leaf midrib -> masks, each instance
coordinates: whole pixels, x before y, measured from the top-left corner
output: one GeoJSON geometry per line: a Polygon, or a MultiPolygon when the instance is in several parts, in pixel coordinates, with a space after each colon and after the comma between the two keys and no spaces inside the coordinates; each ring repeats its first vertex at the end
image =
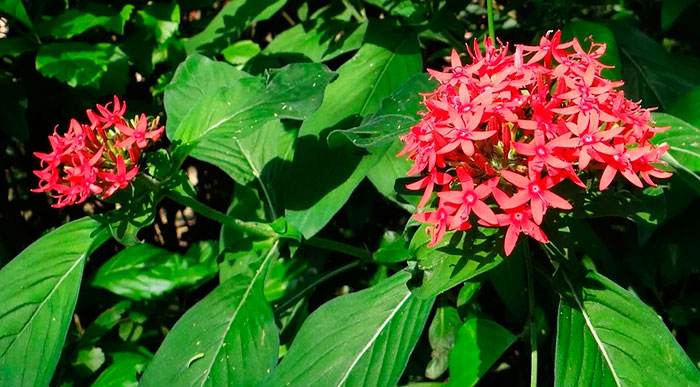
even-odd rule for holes
{"type": "Polygon", "coordinates": [[[617,386],[620,387],[622,386],[620,379],[607,352],[605,345],[599,337],[596,330],[591,321],[583,305],[583,303],[577,295],[576,290],[566,274],[567,273],[562,272],[565,281],[569,287],[574,298],[581,312],[585,322],[599,349],[609,368],[617,386]]]}

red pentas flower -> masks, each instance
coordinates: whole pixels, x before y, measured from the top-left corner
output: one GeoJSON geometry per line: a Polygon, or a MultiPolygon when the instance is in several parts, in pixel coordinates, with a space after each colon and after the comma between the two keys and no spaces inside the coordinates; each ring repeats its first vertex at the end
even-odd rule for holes
{"type": "Polygon", "coordinates": [[[466,230],[475,222],[484,227],[507,227],[505,238],[505,254],[511,253],[521,233],[544,244],[549,240],[540,227],[549,209],[572,210],[572,204],[557,193],[557,185],[567,179],[585,189],[586,185],[577,174],[584,170],[591,172],[590,176],[599,176],[598,189],[605,190],[615,179],[640,187],[655,184],[652,178],[668,178],[671,174],[658,168],[660,158],[669,146],[655,146],[648,141],[663,128],[652,127],[650,111],[627,99],[619,88],[624,82],[607,80],[600,73],[610,67],[598,61],[605,51],[605,45],[592,42],[589,50],[584,50],[577,40],[561,43],[561,32],[543,36],[537,46],[515,45],[515,53],[509,54],[507,45],[496,46],[487,38],[482,52],[475,40],[473,50],[466,46],[473,63],[463,64],[459,54],[453,49],[450,66],[441,71],[427,70],[440,83],[435,91],[424,95],[422,120],[400,139],[406,144],[399,156],[406,155],[414,164],[407,174],[420,176],[416,181],[407,185],[408,189],[424,192],[419,209],[429,203],[436,192],[437,208],[413,215],[415,219],[429,225],[427,231],[431,236],[430,246],[436,245],[448,230],[466,230]]]}
{"type": "Polygon", "coordinates": [[[52,150],[48,153],[33,153],[39,158],[41,169],[33,172],[40,179],[38,187],[32,192],[49,192],[57,201],[52,206],[58,208],[86,201],[90,195],[97,195],[104,199],[110,196],[120,189],[126,188],[138,173],[138,163],[142,150],[159,139],[164,129],[158,125],[158,118],[149,121],[143,113],[130,121],[125,120],[126,105],[115,96],[113,102],[105,105],[97,105],[97,113],[91,110],[86,111],[90,124],[83,124],[72,118],[69,129],[63,136],[55,133],[48,137],[52,150]]]}

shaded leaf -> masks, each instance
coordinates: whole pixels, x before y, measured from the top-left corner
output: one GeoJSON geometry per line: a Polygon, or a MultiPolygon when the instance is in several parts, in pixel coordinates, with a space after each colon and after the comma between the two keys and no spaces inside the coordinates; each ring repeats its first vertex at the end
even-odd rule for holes
{"type": "Polygon", "coordinates": [[[108,290],[114,293],[137,301],[159,297],[182,287],[199,285],[216,274],[216,257],[218,253],[215,243],[203,242],[193,246],[183,255],[176,253],[145,243],[126,248],[118,253],[99,268],[91,284],[108,290]]]}
{"type": "Polygon", "coordinates": [[[127,57],[117,46],[105,43],[100,43],[95,45],[79,42],[66,42],[64,43],[54,43],[42,45],[37,54],[36,61],[36,68],[44,76],[54,78],[71,86],[91,86],[98,87],[105,82],[109,82],[109,78],[114,78],[125,85],[128,68],[127,57]]]}
{"type": "Polygon", "coordinates": [[[116,10],[100,4],[95,3],[91,3],[86,9],[69,9],[52,19],[37,25],[35,30],[40,37],[52,37],[56,39],[69,39],[96,27],[101,27],[110,32],[122,35],[124,31],[125,24],[129,19],[134,7],[133,5],[129,4],[124,5],[121,10],[116,10]]]}
{"type": "Polygon", "coordinates": [[[427,366],[425,374],[428,379],[437,379],[447,370],[449,354],[454,345],[457,332],[463,323],[456,308],[449,306],[441,306],[436,309],[435,314],[429,328],[428,338],[432,349],[431,355],[431,359],[427,366]]]}

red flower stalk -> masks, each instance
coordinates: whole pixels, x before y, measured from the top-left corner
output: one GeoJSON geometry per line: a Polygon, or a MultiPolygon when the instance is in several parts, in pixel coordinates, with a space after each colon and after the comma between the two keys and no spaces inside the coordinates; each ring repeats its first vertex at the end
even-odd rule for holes
{"type": "Polygon", "coordinates": [[[40,179],[38,188],[32,189],[33,192],[50,192],[57,201],[52,206],[57,208],[85,202],[91,195],[98,195],[104,199],[110,196],[120,189],[126,188],[138,173],[138,164],[141,150],[159,139],[164,129],[158,126],[158,117],[149,123],[144,113],[128,123],[125,119],[126,105],[115,96],[113,104],[97,105],[97,112],[86,110],[90,125],[82,124],[72,118],[68,131],[62,137],[55,132],[50,136],[51,152],[47,153],[34,152],[40,160],[41,169],[33,172],[40,179]]]}
{"type": "Polygon", "coordinates": [[[405,155],[414,163],[408,174],[422,177],[406,186],[410,190],[425,191],[418,208],[424,207],[437,191],[437,209],[413,215],[415,219],[430,225],[431,246],[436,245],[448,230],[467,230],[475,220],[482,226],[493,227],[508,226],[505,239],[505,255],[512,253],[519,234],[523,233],[542,243],[549,241],[539,227],[549,209],[569,210],[573,207],[566,199],[555,193],[557,185],[567,179],[584,188],[586,184],[576,175],[584,170],[599,173],[598,189],[605,190],[618,174],[635,186],[655,185],[653,178],[668,178],[671,174],[658,168],[659,161],[667,146],[654,147],[648,140],[664,128],[652,127],[650,111],[627,99],[619,88],[624,83],[607,80],[600,73],[610,67],[599,62],[606,45],[593,43],[587,52],[576,40],[561,43],[561,32],[543,36],[537,46],[516,45],[515,53],[509,54],[507,45],[498,47],[487,37],[483,53],[475,40],[473,49],[467,48],[473,63],[465,65],[455,50],[451,53],[450,66],[441,71],[427,70],[440,84],[434,92],[424,95],[422,120],[400,139],[406,144],[398,156],[405,155]]]}

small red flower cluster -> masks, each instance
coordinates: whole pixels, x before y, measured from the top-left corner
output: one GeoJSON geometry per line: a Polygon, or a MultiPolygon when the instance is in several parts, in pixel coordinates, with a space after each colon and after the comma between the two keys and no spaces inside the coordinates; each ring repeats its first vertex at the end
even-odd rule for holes
{"type": "Polygon", "coordinates": [[[67,134],[59,136],[54,128],[54,134],[48,137],[52,148],[50,153],[34,153],[40,160],[42,169],[33,172],[40,179],[39,186],[32,192],[52,192],[52,196],[58,201],[52,207],[59,208],[69,205],[83,203],[91,194],[100,195],[103,199],[110,196],[116,191],[127,187],[138,173],[138,163],[142,150],[148,146],[150,142],[156,142],[163,133],[164,127],[158,127],[159,119],[154,119],[150,123],[144,114],[137,116],[128,123],[124,118],[126,107],[115,95],[113,104],[97,105],[97,112],[86,110],[90,125],[82,124],[72,118],[67,134]]]}
{"type": "Polygon", "coordinates": [[[474,212],[478,224],[489,227],[507,227],[505,242],[506,256],[512,252],[521,232],[544,244],[549,240],[539,227],[548,208],[571,210],[571,204],[551,190],[566,178],[585,189],[586,185],[577,175],[584,171],[603,171],[598,186],[601,191],[608,187],[618,172],[634,186],[655,185],[651,177],[666,178],[672,175],[655,167],[667,146],[654,147],[648,140],[662,128],[652,128],[650,111],[627,99],[618,88],[624,83],[611,81],[601,77],[601,71],[611,67],[598,62],[605,51],[605,45],[592,42],[589,51],[584,50],[577,40],[563,43],[558,32],[541,38],[538,46],[516,45],[515,53],[508,55],[508,46],[495,47],[489,38],[485,40],[483,54],[475,40],[473,52],[467,47],[473,64],[463,65],[457,52],[452,50],[451,66],[442,71],[427,70],[440,84],[435,91],[424,96],[423,104],[427,110],[419,123],[400,139],[406,144],[399,156],[406,154],[414,163],[408,174],[423,176],[406,187],[410,190],[425,190],[418,208],[424,207],[439,187],[437,209],[413,215],[416,220],[429,224],[430,246],[436,245],[448,230],[466,230],[471,227],[470,216],[474,212]],[[499,210],[498,214],[486,201],[491,195],[499,210]]]}

